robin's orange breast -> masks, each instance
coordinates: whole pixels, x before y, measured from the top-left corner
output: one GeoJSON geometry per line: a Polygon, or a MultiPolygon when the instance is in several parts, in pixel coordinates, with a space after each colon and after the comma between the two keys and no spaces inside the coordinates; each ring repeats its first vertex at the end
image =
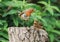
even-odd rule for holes
{"type": "Polygon", "coordinates": [[[35,10],[32,9],[30,9],[28,10],[24,13],[28,16],[32,15],[30,14],[35,10]]]}

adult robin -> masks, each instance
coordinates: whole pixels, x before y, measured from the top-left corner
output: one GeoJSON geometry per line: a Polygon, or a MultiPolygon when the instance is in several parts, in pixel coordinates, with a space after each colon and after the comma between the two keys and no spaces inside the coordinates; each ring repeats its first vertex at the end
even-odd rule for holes
{"type": "Polygon", "coordinates": [[[32,8],[25,10],[18,15],[22,18],[21,19],[25,20],[29,20],[29,19],[31,15],[34,10],[35,9],[32,8]]]}

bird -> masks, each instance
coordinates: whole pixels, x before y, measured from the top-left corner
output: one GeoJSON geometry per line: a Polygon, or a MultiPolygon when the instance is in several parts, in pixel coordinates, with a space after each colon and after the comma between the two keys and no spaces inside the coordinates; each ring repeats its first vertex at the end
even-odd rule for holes
{"type": "Polygon", "coordinates": [[[34,24],[33,22],[34,29],[39,30],[43,28],[43,24],[42,23],[37,21],[38,20],[34,20],[34,24]]]}
{"type": "Polygon", "coordinates": [[[21,19],[25,20],[29,20],[29,19],[31,15],[34,10],[33,8],[28,8],[30,9],[27,9],[19,13],[19,15],[21,18],[21,19]]]}

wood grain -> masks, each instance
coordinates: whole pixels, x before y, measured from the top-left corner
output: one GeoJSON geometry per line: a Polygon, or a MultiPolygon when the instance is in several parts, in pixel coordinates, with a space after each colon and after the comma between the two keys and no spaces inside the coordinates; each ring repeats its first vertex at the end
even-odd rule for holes
{"type": "Polygon", "coordinates": [[[9,37],[9,42],[48,42],[48,35],[46,31],[42,29],[38,30],[35,30],[33,26],[29,27],[9,27],[8,31],[9,37]]]}

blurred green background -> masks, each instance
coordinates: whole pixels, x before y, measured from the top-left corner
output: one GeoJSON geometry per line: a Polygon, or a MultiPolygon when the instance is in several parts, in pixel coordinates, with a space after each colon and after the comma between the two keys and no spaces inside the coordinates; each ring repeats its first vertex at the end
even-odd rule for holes
{"type": "Polygon", "coordinates": [[[33,21],[36,19],[41,22],[42,22],[44,28],[48,33],[49,37],[49,41],[52,42],[60,42],[60,0],[0,0],[0,42],[8,42],[9,41],[8,37],[9,39],[8,34],[8,27],[19,27],[23,26],[21,27],[25,26],[29,26],[33,25],[33,21]],[[29,8],[34,8],[35,12],[33,12],[29,20],[30,21],[24,21],[19,18],[21,17],[17,15],[20,14],[17,12],[20,12],[26,9],[28,9],[29,8]]]}

